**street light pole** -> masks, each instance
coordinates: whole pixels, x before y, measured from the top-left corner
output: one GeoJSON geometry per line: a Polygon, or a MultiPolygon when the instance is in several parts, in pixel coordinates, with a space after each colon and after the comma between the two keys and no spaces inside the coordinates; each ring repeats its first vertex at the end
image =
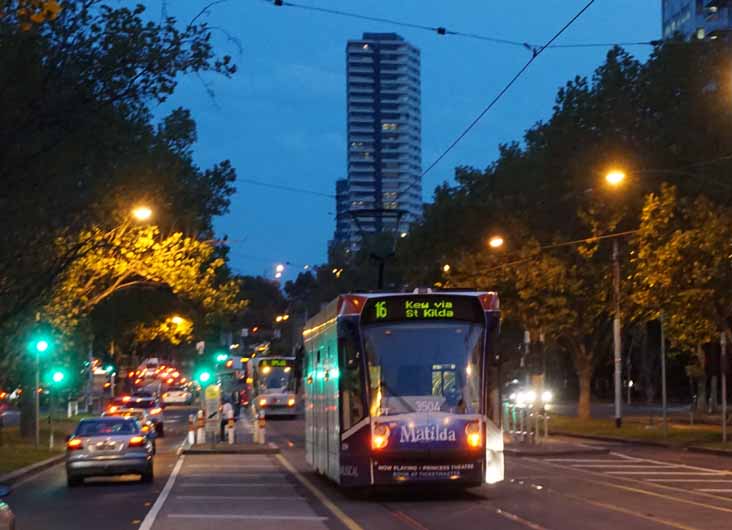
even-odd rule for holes
{"type": "Polygon", "coordinates": [[[614,377],[615,411],[615,420],[616,428],[622,427],[622,387],[621,324],[620,301],[620,274],[619,257],[618,240],[614,237],[612,250],[613,272],[614,308],[613,333],[614,357],[614,377]]]}

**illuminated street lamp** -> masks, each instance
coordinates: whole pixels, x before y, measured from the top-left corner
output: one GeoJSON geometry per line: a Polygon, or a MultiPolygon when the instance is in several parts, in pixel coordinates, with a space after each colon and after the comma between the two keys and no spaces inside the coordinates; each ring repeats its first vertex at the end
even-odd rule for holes
{"type": "Polygon", "coordinates": [[[499,235],[494,235],[489,239],[488,244],[491,248],[496,249],[502,247],[504,244],[504,238],[499,235]]]}
{"type": "Polygon", "coordinates": [[[282,272],[276,272],[275,277],[275,279],[280,279],[282,276],[282,272]]]}
{"type": "Polygon", "coordinates": [[[282,264],[277,264],[275,268],[276,273],[280,273],[284,272],[285,268],[286,267],[282,264]]]}
{"type": "Polygon", "coordinates": [[[139,221],[145,221],[149,220],[152,216],[152,210],[146,206],[142,205],[135,207],[132,211],[132,216],[139,221]]]}
{"type": "Polygon", "coordinates": [[[451,266],[448,264],[444,264],[442,267],[442,271],[445,273],[449,273],[451,269],[451,266]]]}
{"type": "Polygon", "coordinates": [[[171,317],[171,322],[176,325],[178,326],[183,324],[185,321],[186,320],[182,317],[178,315],[175,315],[171,317]]]}
{"type": "Polygon", "coordinates": [[[621,170],[614,169],[607,173],[605,177],[606,182],[611,186],[616,187],[622,184],[626,178],[626,174],[621,170]]]}

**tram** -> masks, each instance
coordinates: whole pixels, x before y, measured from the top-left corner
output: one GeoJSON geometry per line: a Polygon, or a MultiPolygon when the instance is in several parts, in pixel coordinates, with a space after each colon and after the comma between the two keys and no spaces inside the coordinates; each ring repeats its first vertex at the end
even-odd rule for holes
{"type": "Polygon", "coordinates": [[[466,487],[502,481],[504,477],[503,434],[491,419],[490,389],[498,383],[489,377],[499,323],[499,299],[493,292],[436,292],[426,289],[408,293],[349,294],[339,296],[307,323],[303,333],[305,355],[303,368],[306,434],[306,459],[313,468],[342,486],[358,487],[413,483],[453,483],[466,487]]]}
{"type": "Polygon", "coordinates": [[[260,357],[250,360],[252,375],[252,392],[251,401],[255,414],[262,415],[266,417],[277,416],[286,416],[295,418],[297,409],[297,380],[295,376],[296,370],[296,361],[294,357],[283,357],[260,357]]]}

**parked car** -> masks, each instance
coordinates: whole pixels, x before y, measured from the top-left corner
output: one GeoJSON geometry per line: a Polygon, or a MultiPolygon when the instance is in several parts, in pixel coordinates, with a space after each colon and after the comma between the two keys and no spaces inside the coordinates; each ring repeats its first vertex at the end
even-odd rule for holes
{"type": "Polygon", "coordinates": [[[142,482],[153,482],[154,431],[146,434],[137,420],[118,416],[82,419],[72,434],[66,440],[66,470],[68,487],[79,486],[85,478],[95,476],[110,476],[128,474],[140,474],[142,482]]]}
{"type": "Polygon", "coordinates": [[[10,508],[2,499],[8,496],[11,490],[9,486],[0,483],[0,530],[15,530],[15,516],[10,508]]]}
{"type": "Polygon", "coordinates": [[[178,386],[171,386],[162,395],[162,401],[166,404],[182,404],[189,405],[192,403],[193,395],[187,388],[178,386]]]}

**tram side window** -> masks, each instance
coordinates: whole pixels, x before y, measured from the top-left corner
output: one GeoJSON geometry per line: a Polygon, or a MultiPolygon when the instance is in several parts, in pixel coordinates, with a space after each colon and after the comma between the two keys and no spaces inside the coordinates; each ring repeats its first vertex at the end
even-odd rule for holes
{"type": "Polygon", "coordinates": [[[363,399],[364,393],[364,381],[362,365],[362,353],[352,332],[339,339],[339,350],[341,357],[341,368],[342,430],[346,431],[365,417],[365,408],[363,399]]]}

